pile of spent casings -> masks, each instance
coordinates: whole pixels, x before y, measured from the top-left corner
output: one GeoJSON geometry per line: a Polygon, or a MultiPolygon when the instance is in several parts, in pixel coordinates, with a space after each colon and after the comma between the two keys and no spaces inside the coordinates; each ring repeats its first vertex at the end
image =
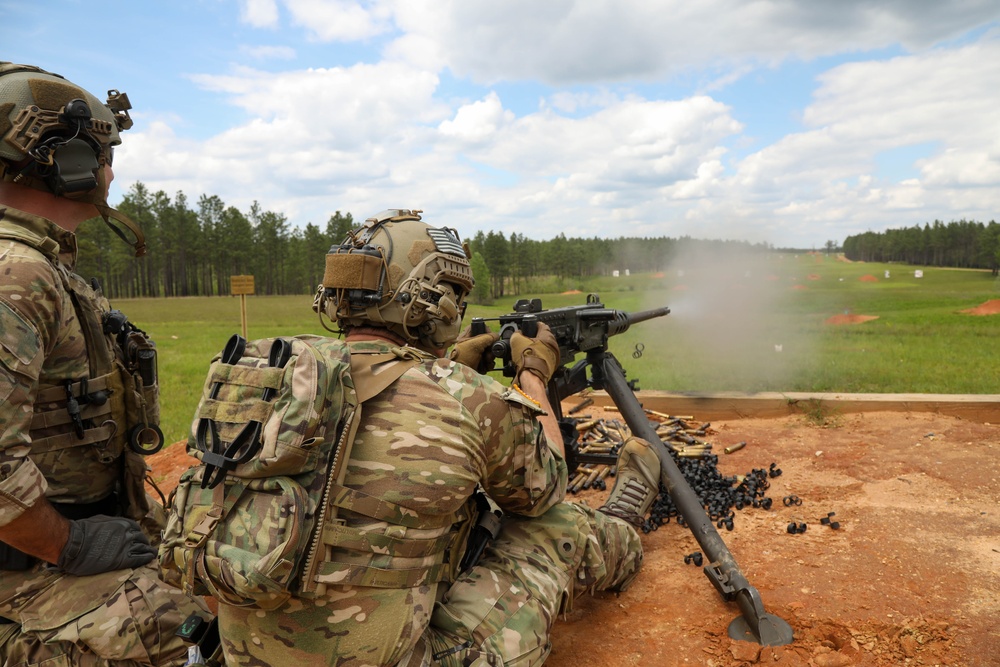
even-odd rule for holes
{"type": "MultiPolygon", "coordinates": [[[[773,463],[766,469],[753,469],[744,475],[723,475],[718,468],[719,456],[713,453],[713,445],[704,438],[713,432],[710,422],[692,426],[694,418],[690,416],[673,416],[646,409],[645,412],[687,482],[699,498],[710,519],[721,529],[733,530],[736,511],[751,507],[771,510],[772,499],[767,496],[771,478],[779,476],[782,471],[773,463]]],[[[577,420],[576,427],[581,437],[580,452],[593,451],[593,443],[600,440],[603,446],[616,453],[620,445],[629,435],[628,427],[617,420],[586,419],[577,420]]],[[[662,485],[660,491],[642,528],[647,534],[674,519],[682,526],[686,523],[662,485]]],[[[603,479],[616,472],[613,466],[580,465],[568,488],[573,493],[591,487],[604,489],[603,479]]],[[[747,444],[742,442],[724,449],[726,454],[737,451],[747,444]]]]}

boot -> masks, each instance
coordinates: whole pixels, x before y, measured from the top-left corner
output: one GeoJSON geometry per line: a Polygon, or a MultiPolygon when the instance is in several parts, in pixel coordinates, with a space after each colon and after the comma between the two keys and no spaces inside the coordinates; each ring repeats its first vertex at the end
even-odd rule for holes
{"type": "Polygon", "coordinates": [[[604,505],[597,510],[602,513],[622,519],[637,529],[642,527],[646,514],[658,495],[660,484],[660,461],[652,445],[641,439],[634,437],[627,440],[619,452],[616,481],[610,495],[604,505]]]}

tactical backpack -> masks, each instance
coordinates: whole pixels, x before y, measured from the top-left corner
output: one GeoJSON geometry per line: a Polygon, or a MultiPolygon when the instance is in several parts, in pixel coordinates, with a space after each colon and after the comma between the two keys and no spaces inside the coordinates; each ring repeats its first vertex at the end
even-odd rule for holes
{"type": "Polygon", "coordinates": [[[293,595],[309,595],[323,555],[321,542],[323,524],[330,520],[326,495],[331,485],[342,483],[363,402],[379,393],[418,362],[397,348],[394,353],[352,356],[346,343],[337,339],[309,335],[247,341],[236,334],[212,361],[187,445],[188,452],[202,461],[182,475],[171,502],[172,510],[158,556],[163,569],[178,572],[188,593],[209,593],[227,604],[274,609],[293,595]]]}

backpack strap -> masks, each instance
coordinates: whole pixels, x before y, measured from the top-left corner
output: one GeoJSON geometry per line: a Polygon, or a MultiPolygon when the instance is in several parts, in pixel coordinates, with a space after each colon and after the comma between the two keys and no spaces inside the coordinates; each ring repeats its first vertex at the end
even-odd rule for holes
{"type": "Polygon", "coordinates": [[[319,511],[316,535],[304,568],[302,587],[304,592],[313,592],[320,597],[326,593],[326,583],[318,582],[316,577],[324,571],[324,564],[332,560],[332,546],[324,542],[323,537],[328,532],[326,526],[343,526],[345,520],[338,518],[338,506],[329,502],[332,489],[342,488],[346,474],[346,463],[349,459],[360,423],[363,403],[376,396],[423,360],[419,353],[409,348],[394,347],[387,353],[371,353],[351,351],[351,378],[355,388],[357,402],[346,418],[342,434],[335,448],[324,495],[319,511]]]}
{"type": "Polygon", "coordinates": [[[335,481],[337,486],[342,486],[346,472],[345,461],[349,460],[360,421],[360,417],[363,403],[379,394],[402,376],[408,370],[416,366],[422,359],[416,352],[409,348],[394,347],[389,353],[365,353],[352,351],[350,356],[351,376],[357,398],[357,404],[349,415],[345,426],[346,438],[342,437],[336,449],[330,479],[335,481]]]}
{"type": "Polygon", "coordinates": [[[351,376],[357,393],[359,406],[380,393],[398,379],[409,369],[417,365],[423,358],[412,348],[393,347],[390,352],[380,353],[351,352],[351,376]]]}
{"type": "MultiPolygon", "coordinates": [[[[351,413],[345,426],[346,438],[342,437],[334,454],[334,459],[330,477],[338,487],[343,485],[346,469],[345,462],[349,459],[360,422],[363,403],[377,395],[401,377],[405,372],[419,363],[422,358],[405,348],[395,348],[387,353],[351,353],[351,375],[357,397],[357,405],[351,413]]],[[[336,520],[336,509],[330,516],[331,520],[336,520]]]]}

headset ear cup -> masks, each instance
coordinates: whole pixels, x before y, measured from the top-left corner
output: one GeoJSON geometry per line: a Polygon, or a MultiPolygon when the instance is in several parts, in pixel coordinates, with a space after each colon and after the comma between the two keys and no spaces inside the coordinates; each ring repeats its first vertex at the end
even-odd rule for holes
{"type": "Polygon", "coordinates": [[[73,139],[54,149],[52,156],[53,164],[51,170],[45,177],[46,183],[55,195],[71,197],[92,191],[98,187],[97,171],[100,166],[94,148],[88,143],[80,139],[73,139]]]}

